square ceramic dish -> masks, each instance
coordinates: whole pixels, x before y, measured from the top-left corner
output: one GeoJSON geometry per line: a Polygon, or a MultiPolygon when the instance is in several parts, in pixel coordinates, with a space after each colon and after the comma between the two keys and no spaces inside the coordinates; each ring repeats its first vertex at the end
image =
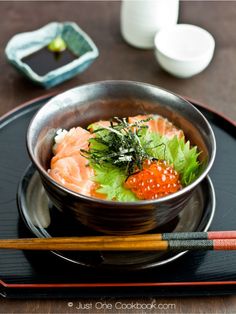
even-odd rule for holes
{"type": "Polygon", "coordinates": [[[98,56],[99,52],[96,46],[90,37],[78,27],[78,25],[72,22],[66,22],[62,23],[52,22],[37,30],[30,32],[21,33],[14,36],[8,43],[6,47],[5,52],[8,61],[18,70],[28,78],[34,82],[46,88],[49,88],[59,84],[64,81],[69,79],[87,69],[90,65],[98,56]],[[23,61],[24,58],[34,53],[47,46],[51,41],[58,36],[61,36],[66,43],[71,52],[76,56],[74,60],[49,72],[44,75],[40,75],[33,70],[28,64],[23,61]]]}

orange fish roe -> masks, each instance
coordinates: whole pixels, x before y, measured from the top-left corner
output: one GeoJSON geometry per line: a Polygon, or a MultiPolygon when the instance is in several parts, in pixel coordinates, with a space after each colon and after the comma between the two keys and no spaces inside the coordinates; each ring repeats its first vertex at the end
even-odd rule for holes
{"type": "Polygon", "coordinates": [[[138,198],[143,200],[156,199],[176,192],[182,188],[179,178],[179,174],[174,169],[174,168],[165,161],[150,161],[148,160],[144,162],[143,169],[137,173],[132,175],[127,179],[125,183],[125,187],[131,190],[138,198]]]}

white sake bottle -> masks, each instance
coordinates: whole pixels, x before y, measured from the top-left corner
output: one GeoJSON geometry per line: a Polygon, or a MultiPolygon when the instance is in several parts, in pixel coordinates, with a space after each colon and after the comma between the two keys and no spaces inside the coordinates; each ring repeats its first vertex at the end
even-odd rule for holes
{"type": "Polygon", "coordinates": [[[121,14],[120,18],[121,26],[121,33],[126,42],[135,47],[140,48],[146,49],[150,49],[154,47],[154,36],[160,29],[164,27],[173,25],[177,23],[179,10],[179,0],[123,0],[121,6],[121,14]]]}

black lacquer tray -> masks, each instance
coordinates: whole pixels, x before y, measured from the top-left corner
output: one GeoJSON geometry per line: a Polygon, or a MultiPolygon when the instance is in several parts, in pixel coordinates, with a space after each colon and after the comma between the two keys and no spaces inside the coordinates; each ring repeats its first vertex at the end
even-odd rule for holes
{"type": "MultiPolygon", "coordinates": [[[[3,296],[23,298],[44,297],[56,297],[60,298],[71,297],[94,297],[115,296],[119,297],[136,296],[160,296],[232,294],[236,292],[236,252],[194,252],[188,253],[172,263],[155,268],[136,271],[99,270],[85,267],[71,263],[57,257],[50,252],[26,252],[13,250],[9,251],[0,250],[0,292],[3,296]]],[[[47,96],[30,102],[9,113],[0,120],[0,238],[32,237],[32,233],[29,232],[19,214],[16,199],[17,187],[24,172],[29,163],[29,159],[26,151],[25,138],[27,126],[35,113],[51,96],[47,96]]],[[[235,140],[236,128],[234,123],[192,101],[200,109],[210,122],[215,132],[217,144],[217,157],[210,174],[216,193],[216,211],[210,230],[232,230],[236,228],[236,164],[235,160],[236,150],[236,144],[235,140]]]]}

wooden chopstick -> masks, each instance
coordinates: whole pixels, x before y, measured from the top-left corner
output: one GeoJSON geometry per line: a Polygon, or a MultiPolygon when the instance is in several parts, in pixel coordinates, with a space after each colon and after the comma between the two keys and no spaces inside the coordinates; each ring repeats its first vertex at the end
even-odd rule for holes
{"type": "Polygon", "coordinates": [[[188,232],[174,233],[150,234],[127,236],[102,236],[80,237],[56,238],[32,238],[10,239],[0,239],[0,249],[40,250],[54,250],[91,251],[98,250],[121,251],[135,251],[139,250],[146,251],[154,250],[158,251],[173,250],[177,251],[186,250],[236,250],[236,231],[222,231],[218,232],[188,232]]]}
{"type": "MultiPolygon", "coordinates": [[[[167,240],[180,240],[203,239],[207,240],[220,239],[236,239],[236,231],[212,231],[208,232],[181,232],[165,233],[147,234],[129,235],[121,236],[105,235],[93,236],[71,237],[58,237],[50,238],[50,241],[55,242],[63,240],[64,241],[68,241],[69,243],[74,242],[100,242],[107,241],[111,242],[116,241],[147,241],[154,240],[152,241],[167,240]]],[[[41,238],[42,241],[47,241],[49,239],[41,238]]]]}
{"type": "MultiPolygon", "coordinates": [[[[102,241],[111,242],[117,242],[122,241],[126,242],[135,241],[149,241],[172,240],[194,240],[200,239],[204,240],[225,239],[236,239],[236,231],[211,231],[209,232],[178,232],[168,233],[146,234],[133,235],[119,236],[106,235],[98,236],[94,236],[72,237],[57,237],[46,239],[41,237],[38,241],[54,243],[63,241],[64,243],[85,242],[104,242],[102,241]]],[[[28,239],[24,239],[25,241],[28,239]]],[[[13,240],[8,240],[11,241],[13,240]]]]}

